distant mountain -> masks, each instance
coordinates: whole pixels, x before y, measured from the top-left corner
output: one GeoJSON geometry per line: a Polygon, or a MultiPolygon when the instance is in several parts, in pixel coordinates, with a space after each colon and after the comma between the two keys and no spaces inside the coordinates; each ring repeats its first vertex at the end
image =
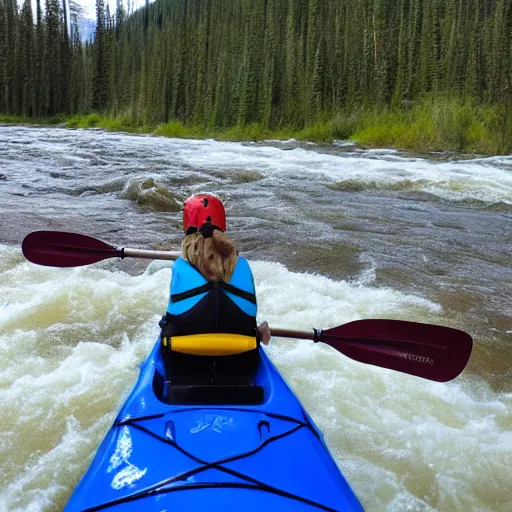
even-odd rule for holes
{"type": "Polygon", "coordinates": [[[83,42],[93,39],[96,25],[96,21],[93,19],[84,18],[80,18],[79,23],[80,37],[83,42]]]}

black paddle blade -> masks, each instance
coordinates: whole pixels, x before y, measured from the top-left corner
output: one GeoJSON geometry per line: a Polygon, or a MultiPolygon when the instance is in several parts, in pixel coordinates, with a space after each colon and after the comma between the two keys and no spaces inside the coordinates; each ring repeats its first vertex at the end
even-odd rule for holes
{"type": "Polygon", "coordinates": [[[445,382],[456,378],[465,368],[472,351],[472,339],[470,335],[460,330],[442,326],[395,320],[370,319],[356,321],[320,332],[319,340],[330,345],[347,356],[357,361],[410,374],[434,381],[445,382]]]}
{"type": "Polygon", "coordinates": [[[54,231],[35,231],[26,236],[22,244],[22,251],[26,259],[34,263],[41,265],[59,267],[73,267],[91,264],[112,257],[123,257],[123,251],[101,241],[86,235],[74,233],[54,231]]]}

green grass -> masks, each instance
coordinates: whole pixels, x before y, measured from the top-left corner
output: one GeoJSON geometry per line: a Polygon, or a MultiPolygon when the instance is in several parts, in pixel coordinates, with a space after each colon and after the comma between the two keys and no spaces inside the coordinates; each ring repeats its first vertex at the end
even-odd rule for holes
{"type": "Polygon", "coordinates": [[[512,150],[512,112],[502,107],[494,106],[476,105],[468,101],[444,98],[426,99],[416,103],[411,110],[377,109],[361,113],[356,129],[349,138],[363,145],[396,147],[420,152],[447,151],[487,154],[509,154],[512,150]]]}
{"type": "Polygon", "coordinates": [[[113,116],[108,116],[94,113],[83,115],[76,115],[65,121],[66,127],[73,128],[100,128],[111,131],[139,132],[141,128],[130,121],[128,117],[124,116],[115,117],[113,116]]]}
{"type": "Polygon", "coordinates": [[[65,121],[65,118],[61,116],[50,118],[35,118],[23,116],[0,115],[0,124],[22,124],[45,125],[54,125],[62,123],[65,121]]]}
{"type": "Polygon", "coordinates": [[[129,115],[112,116],[93,113],[74,116],[70,118],[36,119],[12,116],[0,116],[0,123],[62,124],[70,128],[101,128],[106,130],[136,133],[150,133],[162,136],[180,138],[214,138],[218,140],[237,141],[287,140],[293,138],[302,141],[329,143],[335,140],[351,140],[366,147],[389,147],[424,153],[439,151],[486,154],[508,154],[512,152],[512,108],[493,105],[478,105],[470,101],[439,96],[430,96],[414,103],[408,108],[356,108],[332,114],[323,113],[320,120],[300,128],[282,127],[271,129],[259,123],[222,128],[198,125],[187,125],[177,120],[155,126],[136,124],[129,115]]]}
{"type": "Polygon", "coordinates": [[[224,129],[211,130],[212,135],[220,140],[239,141],[259,141],[272,138],[272,131],[263,125],[258,123],[253,123],[246,125],[238,125],[230,128],[224,129]]]}

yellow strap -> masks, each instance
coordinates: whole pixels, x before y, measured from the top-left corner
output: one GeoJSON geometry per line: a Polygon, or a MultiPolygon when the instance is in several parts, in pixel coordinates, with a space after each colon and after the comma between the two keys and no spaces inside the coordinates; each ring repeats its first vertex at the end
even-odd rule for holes
{"type": "Polygon", "coordinates": [[[201,334],[182,336],[176,336],[163,340],[165,345],[169,344],[170,349],[177,352],[194,355],[214,356],[233,355],[249,351],[257,348],[257,342],[255,337],[234,334],[216,333],[210,334],[201,334]]]}

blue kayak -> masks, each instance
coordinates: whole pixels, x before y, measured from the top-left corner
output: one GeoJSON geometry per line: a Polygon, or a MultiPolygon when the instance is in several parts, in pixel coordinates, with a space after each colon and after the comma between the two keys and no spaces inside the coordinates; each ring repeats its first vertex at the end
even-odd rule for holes
{"type": "Polygon", "coordinates": [[[363,511],[362,507],[328,451],[322,435],[263,350],[259,348],[259,364],[249,383],[238,385],[210,385],[182,386],[174,392],[173,404],[161,395],[157,368],[161,368],[160,339],[142,365],[138,381],[98,449],[95,457],[68,502],[64,512],[108,510],[114,512],[165,512],[178,511],[266,512],[281,510],[301,512],[324,511],[363,511]]]}

